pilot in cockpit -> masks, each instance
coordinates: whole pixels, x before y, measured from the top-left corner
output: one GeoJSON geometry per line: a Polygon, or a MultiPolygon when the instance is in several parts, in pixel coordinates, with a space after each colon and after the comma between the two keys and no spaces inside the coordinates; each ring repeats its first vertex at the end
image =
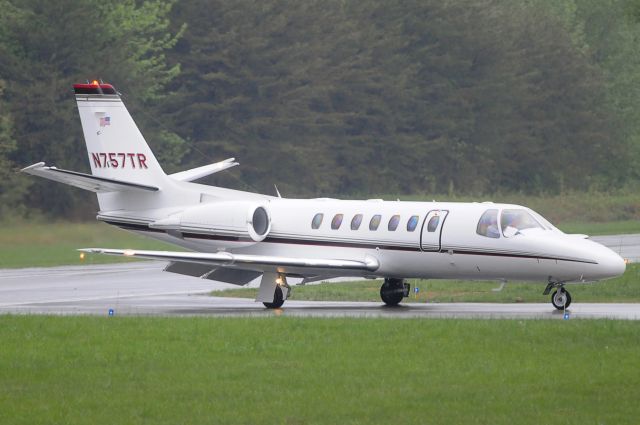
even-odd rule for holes
{"type": "Polygon", "coordinates": [[[520,214],[513,214],[505,210],[502,214],[501,225],[502,223],[503,234],[505,237],[509,237],[513,236],[518,233],[518,229],[522,228],[520,221],[520,214]]]}
{"type": "Polygon", "coordinates": [[[500,231],[498,225],[498,210],[494,209],[490,209],[485,212],[480,219],[476,230],[479,235],[484,236],[491,238],[500,238],[500,231]]]}

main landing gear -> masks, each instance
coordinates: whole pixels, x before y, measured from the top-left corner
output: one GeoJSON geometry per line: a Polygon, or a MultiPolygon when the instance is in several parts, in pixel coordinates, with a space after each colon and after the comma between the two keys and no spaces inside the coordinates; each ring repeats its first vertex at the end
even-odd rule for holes
{"type": "Polygon", "coordinates": [[[271,273],[267,272],[263,274],[258,295],[255,301],[259,301],[263,302],[264,306],[269,309],[277,309],[281,307],[291,294],[291,287],[287,284],[286,275],[282,273],[271,273]]]}
{"type": "Polygon", "coordinates": [[[285,300],[281,285],[277,285],[275,289],[274,295],[273,302],[263,302],[263,305],[267,308],[271,309],[275,309],[279,308],[283,305],[285,300]]]}
{"type": "Polygon", "coordinates": [[[554,307],[558,310],[566,310],[570,306],[572,299],[570,294],[564,287],[564,282],[552,282],[550,281],[544,291],[542,295],[548,295],[552,289],[557,288],[551,295],[551,302],[554,307]]]}
{"type": "Polygon", "coordinates": [[[380,295],[383,302],[388,306],[395,306],[401,302],[403,298],[409,296],[410,288],[410,284],[405,283],[403,279],[391,278],[385,278],[384,282],[380,290],[380,295]]]}

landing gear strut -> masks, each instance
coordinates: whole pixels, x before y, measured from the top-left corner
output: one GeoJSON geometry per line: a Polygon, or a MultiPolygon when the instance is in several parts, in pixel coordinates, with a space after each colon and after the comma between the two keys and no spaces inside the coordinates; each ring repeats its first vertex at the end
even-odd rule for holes
{"type": "Polygon", "coordinates": [[[548,295],[553,288],[559,288],[553,292],[551,296],[551,302],[554,307],[558,310],[566,310],[570,306],[572,299],[570,294],[564,287],[564,282],[549,282],[543,294],[544,295],[548,295]]]}
{"type": "MultiPolygon", "coordinates": [[[[269,309],[276,309],[282,307],[286,299],[290,296],[291,292],[291,287],[287,284],[286,275],[281,273],[275,274],[276,275],[264,273],[263,279],[269,282],[267,286],[273,282],[275,282],[275,287],[273,290],[273,301],[263,301],[264,306],[269,309]]],[[[261,284],[262,287],[262,281],[261,284]]]]}
{"type": "Polygon", "coordinates": [[[409,295],[410,286],[407,282],[406,284],[403,279],[391,278],[385,278],[384,282],[380,290],[380,295],[383,302],[388,306],[395,306],[401,302],[403,298],[409,295]]]}

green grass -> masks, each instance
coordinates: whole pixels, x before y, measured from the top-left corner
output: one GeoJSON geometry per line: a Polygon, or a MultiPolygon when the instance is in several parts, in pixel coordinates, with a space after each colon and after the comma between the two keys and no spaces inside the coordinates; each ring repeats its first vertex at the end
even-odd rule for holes
{"type": "Polygon", "coordinates": [[[177,247],[127,232],[102,223],[95,222],[89,223],[69,223],[65,222],[45,223],[32,223],[19,222],[15,223],[4,223],[0,238],[0,268],[37,267],[64,265],[97,264],[131,261],[131,259],[102,255],[86,255],[84,262],[80,258],[80,254],[76,249],[86,247],[125,248],[150,249],[165,249],[178,250],[177,247]]]}
{"type": "Polygon", "coordinates": [[[624,221],[619,221],[600,223],[578,222],[565,222],[558,225],[559,229],[566,233],[577,234],[586,234],[591,236],[604,235],[629,234],[640,233],[640,220],[622,220],[624,221]]]}
{"type": "MultiPolygon", "coordinates": [[[[550,302],[550,296],[541,295],[547,283],[509,283],[499,292],[492,291],[500,286],[499,282],[450,280],[427,280],[409,279],[412,289],[411,297],[404,298],[404,302],[434,303],[451,302],[491,302],[506,303],[525,302],[529,303],[550,302]],[[413,290],[417,285],[419,289],[417,297],[413,290]]],[[[640,264],[629,264],[623,276],[609,280],[595,283],[567,285],[573,300],[577,302],[640,302],[640,264]]],[[[295,286],[289,299],[294,300],[327,301],[365,301],[380,302],[379,292],[381,283],[378,279],[352,282],[328,283],[315,285],[295,286]]],[[[255,298],[258,288],[239,288],[212,292],[212,296],[255,298]]]]}
{"type": "Polygon", "coordinates": [[[1,316],[0,321],[0,424],[369,424],[515,424],[635,424],[640,414],[637,391],[640,386],[640,323],[631,321],[401,320],[375,319],[225,318],[128,318],[1,316]]]}

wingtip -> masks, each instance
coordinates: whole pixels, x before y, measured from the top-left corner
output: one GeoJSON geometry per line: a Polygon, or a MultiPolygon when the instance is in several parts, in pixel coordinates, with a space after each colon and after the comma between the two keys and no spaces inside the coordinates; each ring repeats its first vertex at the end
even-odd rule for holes
{"type": "Polygon", "coordinates": [[[99,253],[103,252],[103,249],[97,248],[81,248],[76,250],[80,252],[91,253],[99,253]]]}
{"type": "Polygon", "coordinates": [[[27,172],[34,169],[39,168],[41,168],[45,166],[45,162],[39,162],[26,167],[25,167],[20,170],[22,172],[27,172]]]}

